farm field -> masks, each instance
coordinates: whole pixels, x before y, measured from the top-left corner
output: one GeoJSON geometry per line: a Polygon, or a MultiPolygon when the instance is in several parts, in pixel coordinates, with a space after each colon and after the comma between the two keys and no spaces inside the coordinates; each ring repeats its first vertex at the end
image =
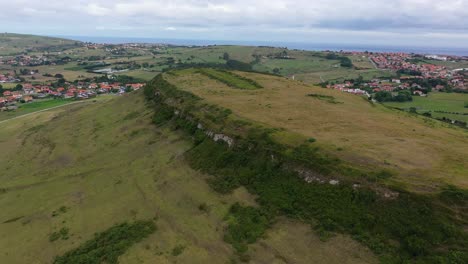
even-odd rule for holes
{"type": "MultiPolygon", "coordinates": [[[[232,194],[222,195],[213,191],[205,181],[209,176],[193,170],[187,164],[182,155],[190,148],[192,143],[180,134],[163,127],[155,127],[151,122],[152,110],[146,107],[142,93],[132,93],[125,96],[108,98],[94,102],[90,100],[35,114],[3,123],[0,127],[0,150],[0,165],[2,172],[0,179],[0,205],[2,212],[0,219],[0,258],[6,263],[50,263],[55,257],[77,247],[92,237],[94,233],[104,231],[115,224],[137,220],[153,220],[158,228],[153,234],[131,248],[119,258],[119,263],[229,263],[233,257],[232,247],[223,241],[224,218],[230,206],[236,202],[247,205],[256,206],[255,198],[242,188],[235,190],[232,194]],[[67,238],[50,241],[51,234],[65,228],[69,233],[67,238]],[[206,210],[200,210],[200,204],[206,204],[206,210]]],[[[286,220],[279,220],[262,240],[253,245],[249,253],[252,263],[377,263],[377,259],[366,249],[346,236],[338,235],[323,243],[309,226],[286,220]]]]}
{"type": "Polygon", "coordinates": [[[26,114],[42,110],[49,108],[56,107],[62,105],[68,104],[73,102],[72,100],[62,99],[46,99],[42,100],[38,100],[30,103],[23,103],[18,105],[19,107],[17,110],[9,112],[0,112],[0,121],[12,118],[26,114]]]}
{"type": "Polygon", "coordinates": [[[419,63],[425,63],[429,64],[440,65],[445,67],[448,69],[453,69],[468,68],[468,62],[464,61],[444,61],[428,59],[424,59],[419,63]]]}
{"type": "Polygon", "coordinates": [[[414,96],[412,102],[405,102],[401,103],[397,102],[389,102],[384,104],[394,107],[401,108],[408,111],[410,107],[415,107],[418,113],[430,112],[434,117],[446,117],[455,120],[463,121],[468,122],[468,108],[465,108],[465,103],[468,103],[468,94],[452,93],[444,93],[432,92],[426,97],[420,97],[414,96]],[[439,113],[441,112],[452,112],[450,113],[439,113]],[[453,112],[458,113],[462,114],[453,114],[453,112]]]}
{"type": "Polygon", "coordinates": [[[257,82],[265,88],[252,91],[233,89],[188,69],[171,74],[166,74],[165,78],[179,88],[189,91],[210,102],[232,110],[235,115],[277,128],[282,128],[295,133],[303,140],[311,137],[317,140],[316,144],[330,153],[350,162],[365,167],[380,167],[398,171],[397,176],[390,178],[389,182],[415,191],[433,191],[447,183],[466,188],[468,184],[466,177],[468,165],[468,139],[465,131],[431,119],[389,109],[377,104],[372,104],[362,97],[307,85],[274,76],[240,72],[234,73],[257,82]],[[307,96],[309,93],[333,97],[336,103],[332,103],[307,96]]]}
{"type": "MultiPolygon", "coordinates": [[[[41,99],[30,103],[18,104],[19,108],[17,110],[10,112],[0,112],[0,121],[1,121],[40,111],[42,111],[51,108],[67,105],[68,104],[81,103],[84,101],[75,101],[71,99],[41,99]]],[[[92,101],[105,101],[111,99],[115,95],[100,95],[92,99],[92,101]]]]}

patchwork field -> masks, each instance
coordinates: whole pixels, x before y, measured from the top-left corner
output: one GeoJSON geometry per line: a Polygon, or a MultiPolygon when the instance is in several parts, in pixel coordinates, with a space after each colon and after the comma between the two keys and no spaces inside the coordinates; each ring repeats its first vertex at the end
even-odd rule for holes
{"type": "MultiPolygon", "coordinates": [[[[225,225],[224,218],[231,204],[238,202],[242,204],[255,206],[255,199],[242,187],[227,195],[221,195],[213,191],[205,181],[209,176],[193,170],[186,163],[182,155],[191,147],[191,143],[178,133],[163,127],[157,128],[151,123],[152,110],[146,108],[143,95],[136,93],[121,97],[110,97],[96,102],[90,101],[51,110],[5,122],[0,125],[0,207],[2,211],[0,218],[0,257],[4,263],[51,263],[55,257],[79,246],[93,237],[93,233],[104,231],[116,224],[136,220],[153,220],[158,228],[152,235],[132,247],[118,259],[120,263],[229,263],[233,256],[233,249],[223,239],[225,225]],[[53,234],[66,229],[67,235],[52,241],[53,234]]],[[[325,242],[320,241],[309,226],[281,219],[249,252],[252,263],[377,263],[376,259],[369,251],[347,237],[338,235],[325,242]]]]}
{"type": "Polygon", "coordinates": [[[383,167],[397,172],[397,176],[390,178],[389,183],[414,190],[429,191],[448,183],[464,188],[468,187],[467,171],[468,165],[468,137],[465,131],[431,119],[389,109],[377,104],[373,104],[361,97],[336,91],[319,88],[269,75],[235,72],[241,76],[251,79],[259,83],[264,88],[253,91],[234,89],[200,74],[193,70],[183,70],[170,75],[166,73],[165,78],[178,87],[194,93],[209,102],[217,104],[232,110],[235,115],[277,128],[283,128],[296,134],[296,138],[284,138],[280,133],[277,139],[294,144],[303,142],[310,137],[317,140],[316,144],[331,153],[354,164],[366,167],[383,167]],[[334,100],[322,100],[318,97],[307,96],[309,93],[332,97],[334,100]]]}

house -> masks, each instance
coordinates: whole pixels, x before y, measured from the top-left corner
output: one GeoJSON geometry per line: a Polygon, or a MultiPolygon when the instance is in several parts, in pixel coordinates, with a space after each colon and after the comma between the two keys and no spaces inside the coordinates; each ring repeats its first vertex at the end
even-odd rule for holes
{"type": "Polygon", "coordinates": [[[11,96],[12,94],[12,92],[10,91],[4,91],[3,94],[3,96],[11,96]]]}
{"type": "Polygon", "coordinates": [[[22,102],[23,100],[25,103],[32,102],[33,101],[33,97],[29,95],[25,96],[23,96],[22,98],[22,102]]]}
{"type": "Polygon", "coordinates": [[[65,93],[63,97],[66,98],[64,99],[74,98],[74,96],[75,96],[73,92],[68,92],[66,93],[65,93]]]}
{"type": "Polygon", "coordinates": [[[421,96],[425,96],[425,95],[422,91],[416,90],[412,93],[415,95],[421,96]]]}
{"type": "Polygon", "coordinates": [[[445,88],[443,85],[436,85],[435,90],[441,90],[445,88]]]}
{"type": "Polygon", "coordinates": [[[130,84],[131,88],[134,90],[138,90],[144,86],[144,84],[140,83],[136,83],[134,84],[130,84]]]}

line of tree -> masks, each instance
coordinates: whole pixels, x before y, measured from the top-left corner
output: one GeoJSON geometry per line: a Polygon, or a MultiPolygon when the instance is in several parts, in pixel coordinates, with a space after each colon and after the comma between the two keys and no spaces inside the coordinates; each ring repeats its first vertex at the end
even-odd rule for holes
{"type": "Polygon", "coordinates": [[[412,101],[413,99],[411,93],[411,91],[405,90],[401,91],[399,91],[397,95],[394,96],[391,92],[385,91],[380,91],[374,94],[374,99],[378,101],[379,102],[401,102],[412,101]]]}
{"type": "Polygon", "coordinates": [[[328,53],[325,57],[326,59],[331,60],[339,60],[340,62],[340,66],[344,67],[349,68],[353,67],[352,60],[345,56],[341,56],[334,53],[328,53]]]}

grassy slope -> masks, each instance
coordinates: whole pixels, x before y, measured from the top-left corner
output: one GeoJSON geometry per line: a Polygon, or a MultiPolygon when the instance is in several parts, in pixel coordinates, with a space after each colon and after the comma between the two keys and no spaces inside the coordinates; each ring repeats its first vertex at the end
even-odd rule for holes
{"type": "Polygon", "coordinates": [[[348,161],[365,166],[378,166],[398,171],[398,177],[389,180],[396,184],[419,190],[429,190],[444,183],[450,183],[464,188],[468,187],[467,171],[468,165],[468,138],[466,132],[459,129],[449,128],[444,124],[431,120],[388,109],[378,105],[373,105],[361,97],[335,91],[308,86],[278,77],[248,73],[236,73],[245,77],[253,79],[262,85],[264,89],[245,91],[233,89],[186,69],[177,76],[167,75],[168,79],[182,88],[190,91],[213,103],[219,104],[230,109],[239,116],[264,123],[274,127],[283,128],[298,134],[297,138],[278,138],[292,142],[302,142],[307,138],[312,137],[318,139],[317,143],[329,151],[348,161]],[[305,95],[312,93],[333,96],[340,104],[334,104],[305,95]]]}
{"type": "MultiPolygon", "coordinates": [[[[223,219],[230,205],[236,201],[246,204],[255,205],[253,198],[243,189],[236,190],[233,194],[222,196],[212,191],[205,181],[206,176],[190,169],[181,156],[192,145],[178,134],[162,128],[155,128],[151,123],[151,111],[146,109],[143,97],[139,93],[94,103],[90,101],[10,121],[0,127],[0,189],[0,206],[2,210],[0,221],[0,258],[7,263],[47,263],[55,256],[73,248],[92,237],[94,232],[105,230],[114,224],[135,219],[156,219],[158,230],[151,236],[133,247],[119,259],[121,263],[205,263],[209,262],[226,263],[232,255],[232,248],[222,240],[224,224],[223,219]],[[70,239],[49,242],[49,234],[67,226],[70,231],[70,239]],[[178,245],[186,247],[180,256],[172,256],[172,250],[178,245]],[[197,207],[202,203],[208,203],[210,213],[202,212],[197,207]],[[67,211],[52,218],[52,213],[64,205],[67,211]]],[[[376,261],[369,252],[346,237],[338,236],[325,243],[320,242],[307,226],[287,221],[280,221],[257,246],[251,254],[253,263],[309,263],[313,260],[329,263],[371,263],[376,261]]]]}
{"type": "Polygon", "coordinates": [[[72,45],[77,41],[58,38],[46,37],[42,36],[28,35],[8,33],[0,33],[0,55],[6,55],[18,53],[23,51],[27,48],[43,48],[53,46],[57,47],[64,46],[72,45]]]}

